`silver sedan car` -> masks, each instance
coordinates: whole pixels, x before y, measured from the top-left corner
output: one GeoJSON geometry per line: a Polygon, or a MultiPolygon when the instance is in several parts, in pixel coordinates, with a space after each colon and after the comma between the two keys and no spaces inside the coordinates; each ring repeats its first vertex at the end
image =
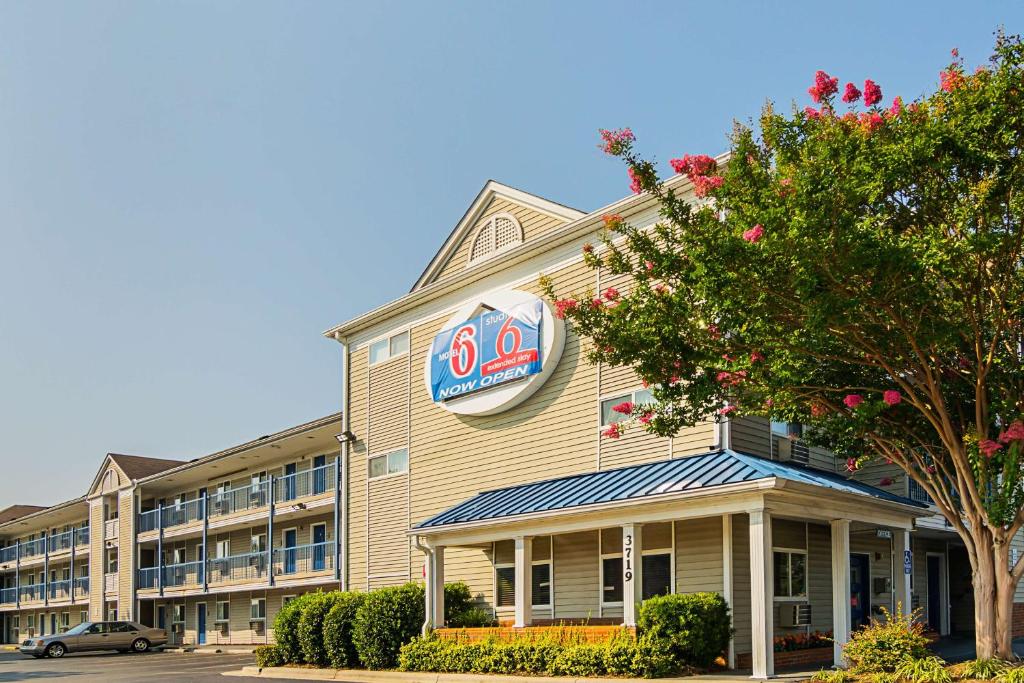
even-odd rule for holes
{"type": "Polygon", "coordinates": [[[97,651],[102,650],[117,650],[125,652],[147,652],[150,648],[166,645],[167,640],[166,630],[144,626],[135,622],[125,621],[111,621],[107,622],[84,622],[63,633],[25,639],[20,646],[20,652],[39,658],[44,656],[58,658],[69,652],[97,651]]]}

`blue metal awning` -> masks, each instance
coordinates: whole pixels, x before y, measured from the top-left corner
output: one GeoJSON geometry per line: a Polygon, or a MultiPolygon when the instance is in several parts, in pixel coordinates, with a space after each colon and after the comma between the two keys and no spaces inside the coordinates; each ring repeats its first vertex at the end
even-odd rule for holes
{"type": "Polygon", "coordinates": [[[634,500],[652,496],[698,490],[771,478],[781,479],[919,508],[927,508],[922,503],[834,474],[791,463],[778,462],[729,450],[716,450],[705,454],[541,481],[482,492],[417,525],[413,529],[433,529],[450,525],[495,520],[525,514],[565,510],[592,505],[634,500]]]}

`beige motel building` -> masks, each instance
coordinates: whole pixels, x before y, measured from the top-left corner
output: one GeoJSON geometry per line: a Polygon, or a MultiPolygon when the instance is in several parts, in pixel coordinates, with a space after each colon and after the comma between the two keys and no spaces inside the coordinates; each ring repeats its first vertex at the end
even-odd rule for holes
{"type": "MultiPolygon", "coordinates": [[[[0,628],[5,642],[58,632],[85,620],[133,620],[167,629],[174,644],[206,646],[271,642],[273,617],[288,599],[310,590],[367,590],[412,581],[426,581],[428,625],[443,627],[443,582],[463,580],[500,623],[515,626],[575,623],[634,625],[640,601],[665,592],[719,591],[731,605],[735,632],[728,661],[762,679],[775,673],[774,637],[832,630],[837,644],[882,608],[911,604],[932,630],[942,635],[973,630],[970,571],[964,548],[918,487],[891,468],[871,467],[849,480],[831,455],[802,442],[801,426],[743,417],[703,423],[667,439],[630,429],[615,440],[600,435],[619,415],[610,408],[626,399],[640,404],[650,397],[632,370],[588,363],[585,344],[540,296],[539,277],[546,274],[565,295],[629,284],[583,264],[582,247],[598,243],[604,214],[618,214],[635,225],[652,224],[659,216],[652,198],[634,195],[588,213],[491,181],[484,186],[406,295],[326,331],[343,357],[339,412],[188,461],[108,453],[81,497],[50,507],[13,505],[0,512],[0,628]]],[[[680,193],[688,190],[685,179],[674,179],[680,193]]]]}

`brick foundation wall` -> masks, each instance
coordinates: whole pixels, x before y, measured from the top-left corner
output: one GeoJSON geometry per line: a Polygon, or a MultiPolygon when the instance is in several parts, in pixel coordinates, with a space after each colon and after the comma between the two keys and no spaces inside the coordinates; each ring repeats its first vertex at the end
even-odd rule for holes
{"type": "Polygon", "coordinates": [[[1013,638],[1024,637],[1024,603],[1014,603],[1013,608],[1013,613],[1012,634],[1013,638]]]}
{"type": "MultiPolygon", "coordinates": [[[[778,652],[774,653],[775,670],[791,668],[805,668],[812,667],[816,668],[822,665],[831,665],[833,661],[833,647],[820,647],[801,650],[778,652]]],[[[737,653],[737,669],[752,669],[751,653],[737,653]]]]}

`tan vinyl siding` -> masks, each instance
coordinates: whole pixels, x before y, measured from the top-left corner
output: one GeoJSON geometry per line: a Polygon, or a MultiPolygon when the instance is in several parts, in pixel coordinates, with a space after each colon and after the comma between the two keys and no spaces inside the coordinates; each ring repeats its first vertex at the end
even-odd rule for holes
{"type": "MultiPolygon", "coordinates": [[[[675,587],[677,593],[685,593],[706,591],[721,592],[723,588],[723,575],[722,571],[723,553],[722,547],[723,533],[723,524],[721,516],[709,518],[678,521],[675,524],[676,544],[675,574],[675,587]]],[[[644,541],[647,546],[646,536],[644,541]]]]}
{"type": "Polygon", "coordinates": [[[368,485],[369,527],[368,576],[367,585],[369,589],[404,583],[410,579],[410,563],[409,540],[406,534],[408,519],[407,475],[392,475],[371,481],[368,485]]]}
{"type": "Polygon", "coordinates": [[[523,231],[524,242],[557,228],[564,224],[564,220],[524,207],[496,196],[482,213],[479,221],[467,234],[449,260],[440,271],[436,279],[440,279],[459,272],[466,268],[469,264],[470,249],[479,227],[490,217],[498,213],[511,213],[519,222],[523,231]]]}
{"type": "Polygon", "coordinates": [[[733,516],[733,594],[734,598],[733,623],[735,629],[734,644],[736,653],[751,652],[751,622],[750,589],[751,585],[750,568],[750,550],[749,515],[738,514],[733,516]]]}
{"type": "Polygon", "coordinates": [[[103,533],[103,507],[101,499],[90,501],[90,546],[89,565],[90,587],[89,600],[90,620],[100,620],[104,618],[104,605],[103,600],[105,561],[103,533]]]}
{"type": "Polygon", "coordinates": [[[831,543],[830,527],[819,524],[809,524],[808,529],[808,591],[812,609],[812,631],[826,631],[831,629],[833,624],[832,615],[831,543]]]}
{"type": "MultiPolygon", "coordinates": [[[[746,416],[732,419],[729,426],[732,450],[777,460],[780,459],[778,444],[779,436],[771,437],[770,422],[767,418],[754,416],[746,416]]],[[[829,451],[816,447],[808,447],[808,466],[832,472],[837,470],[836,458],[829,451]]]]}
{"type": "Polygon", "coordinates": [[[368,350],[364,348],[351,353],[349,383],[350,393],[350,429],[358,437],[350,449],[348,469],[349,487],[348,516],[349,587],[365,590],[367,573],[367,536],[366,532],[367,514],[367,445],[369,398],[368,350]]]}
{"type": "Polygon", "coordinates": [[[555,619],[581,619],[600,616],[599,612],[600,608],[598,537],[597,530],[578,533],[555,536],[553,541],[555,557],[554,564],[554,583],[555,619]]]}
{"type": "Polygon", "coordinates": [[[134,571],[135,565],[134,504],[135,498],[131,489],[127,489],[120,492],[118,502],[119,525],[118,546],[118,580],[119,590],[118,617],[125,619],[134,619],[134,571]]]}

